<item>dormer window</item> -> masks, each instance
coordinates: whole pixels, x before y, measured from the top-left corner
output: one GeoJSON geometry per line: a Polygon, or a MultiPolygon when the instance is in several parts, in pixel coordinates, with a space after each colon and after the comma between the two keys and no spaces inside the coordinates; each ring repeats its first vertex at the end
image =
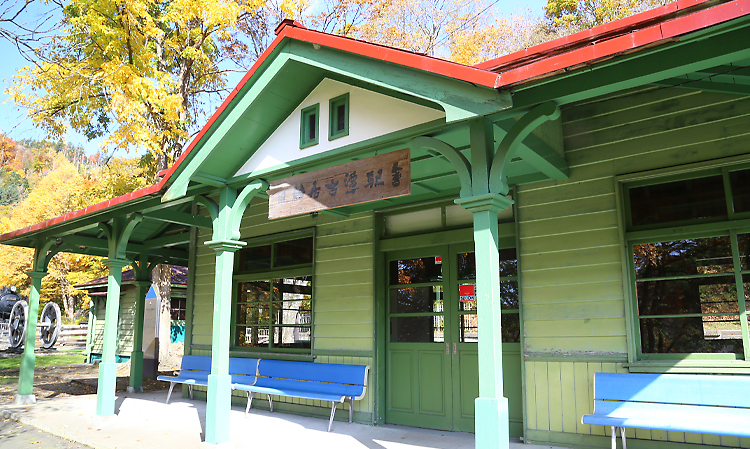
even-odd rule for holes
{"type": "Polygon", "coordinates": [[[300,149],[318,144],[319,140],[319,104],[315,104],[315,105],[302,109],[301,114],[300,137],[300,149]]]}
{"type": "Polygon", "coordinates": [[[331,99],[329,103],[329,140],[332,140],[349,135],[349,94],[347,93],[338,97],[331,99]]]}

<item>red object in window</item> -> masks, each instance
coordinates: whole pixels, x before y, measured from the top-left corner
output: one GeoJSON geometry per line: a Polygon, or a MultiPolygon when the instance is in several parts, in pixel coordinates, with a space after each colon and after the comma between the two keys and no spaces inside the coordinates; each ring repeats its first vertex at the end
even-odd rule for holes
{"type": "Polygon", "coordinates": [[[460,301],[476,301],[476,293],[475,284],[463,284],[459,286],[459,291],[460,301]]]}

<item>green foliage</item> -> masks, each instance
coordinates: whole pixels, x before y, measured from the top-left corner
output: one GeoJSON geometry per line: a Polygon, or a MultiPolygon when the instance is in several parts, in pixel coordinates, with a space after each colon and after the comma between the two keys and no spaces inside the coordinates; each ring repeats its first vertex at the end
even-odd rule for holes
{"type": "MultiPolygon", "coordinates": [[[[79,364],[85,362],[85,356],[79,353],[73,353],[71,354],[60,354],[41,356],[37,356],[35,365],[36,367],[47,366],[55,366],[62,365],[79,364]]],[[[0,370],[9,369],[20,369],[21,355],[16,357],[0,359],[0,370]]]]}
{"type": "Polygon", "coordinates": [[[570,27],[580,30],[610,22],[619,19],[668,3],[670,0],[548,0],[545,9],[545,15],[552,27],[570,27]]]}

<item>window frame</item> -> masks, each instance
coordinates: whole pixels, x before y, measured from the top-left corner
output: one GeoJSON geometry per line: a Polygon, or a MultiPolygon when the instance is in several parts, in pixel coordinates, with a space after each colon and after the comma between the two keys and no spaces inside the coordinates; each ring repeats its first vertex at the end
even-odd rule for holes
{"type": "Polygon", "coordinates": [[[344,94],[329,100],[329,132],[328,139],[329,141],[344,137],[349,135],[350,100],[349,93],[344,94]],[[344,105],[345,109],[344,114],[344,130],[339,130],[336,129],[338,122],[338,113],[337,115],[338,107],[344,105]]]}
{"type": "Polygon", "coordinates": [[[319,131],[320,113],[320,104],[316,102],[316,104],[306,107],[301,110],[300,135],[300,139],[299,148],[302,149],[319,144],[320,135],[319,131]],[[311,115],[315,115],[314,128],[315,137],[311,139],[309,136],[310,135],[309,118],[311,115]]]}
{"type": "MultiPolygon", "coordinates": [[[[312,355],[314,346],[315,324],[315,277],[314,273],[316,238],[315,228],[288,232],[286,233],[243,240],[248,244],[235,253],[235,271],[232,282],[232,298],[230,344],[230,351],[235,352],[253,354],[283,354],[312,355]],[[236,345],[237,329],[237,312],[239,285],[245,282],[268,281],[271,286],[274,279],[310,276],[312,284],[312,289],[310,301],[310,348],[281,348],[273,346],[273,335],[275,324],[269,321],[269,342],[267,346],[261,347],[248,347],[236,345]],[[308,264],[301,264],[278,267],[274,267],[275,244],[299,239],[312,237],[312,249],[313,261],[308,264]],[[240,258],[238,253],[243,249],[262,246],[272,244],[272,265],[270,270],[247,272],[242,272],[237,270],[240,258]]],[[[269,305],[279,302],[270,297],[269,305]]]]}
{"type": "Polygon", "coordinates": [[[623,243],[623,277],[625,298],[628,347],[628,369],[637,372],[665,372],[669,370],[676,372],[708,372],[714,367],[750,369],[750,337],[748,330],[748,315],[744,312],[750,305],[741,277],[750,273],[750,269],[741,271],[737,234],[750,233],[750,213],[735,213],[734,208],[729,173],[749,169],[750,163],[745,157],[711,167],[690,166],[658,170],[650,172],[616,177],[617,185],[617,201],[620,238],[623,243]],[[642,352],[640,322],[636,290],[636,279],[633,246],[640,244],[711,237],[729,236],[735,271],[726,274],[733,277],[737,288],[737,297],[742,334],[743,354],[713,353],[685,353],[663,354],[642,352]],[[632,226],[629,193],[630,188],[708,177],[722,175],[724,186],[724,200],[727,212],[725,216],[664,223],[654,225],[632,226]]]}

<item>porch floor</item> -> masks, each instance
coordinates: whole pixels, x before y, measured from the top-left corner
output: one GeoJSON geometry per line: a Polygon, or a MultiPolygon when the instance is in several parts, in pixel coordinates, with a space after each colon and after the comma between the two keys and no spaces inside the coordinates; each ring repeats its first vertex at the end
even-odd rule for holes
{"type": "MultiPolygon", "coordinates": [[[[135,394],[118,394],[116,402],[116,416],[103,419],[95,417],[96,395],[90,395],[38,400],[34,406],[6,406],[0,415],[34,426],[44,431],[96,448],[176,448],[187,449],[198,448],[201,444],[205,423],[206,402],[180,398],[178,390],[169,404],[165,404],[166,391],[135,394]]],[[[372,426],[336,421],[331,432],[326,432],[328,421],[324,419],[253,409],[245,419],[244,408],[234,406],[231,413],[231,439],[235,448],[258,447],[284,447],[396,449],[428,448],[443,449],[474,449],[474,434],[438,431],[399,426],[372,426]]],[[[526,445],[511,441],[511,449],[539,449],[549,447],[526,445]]]]}

